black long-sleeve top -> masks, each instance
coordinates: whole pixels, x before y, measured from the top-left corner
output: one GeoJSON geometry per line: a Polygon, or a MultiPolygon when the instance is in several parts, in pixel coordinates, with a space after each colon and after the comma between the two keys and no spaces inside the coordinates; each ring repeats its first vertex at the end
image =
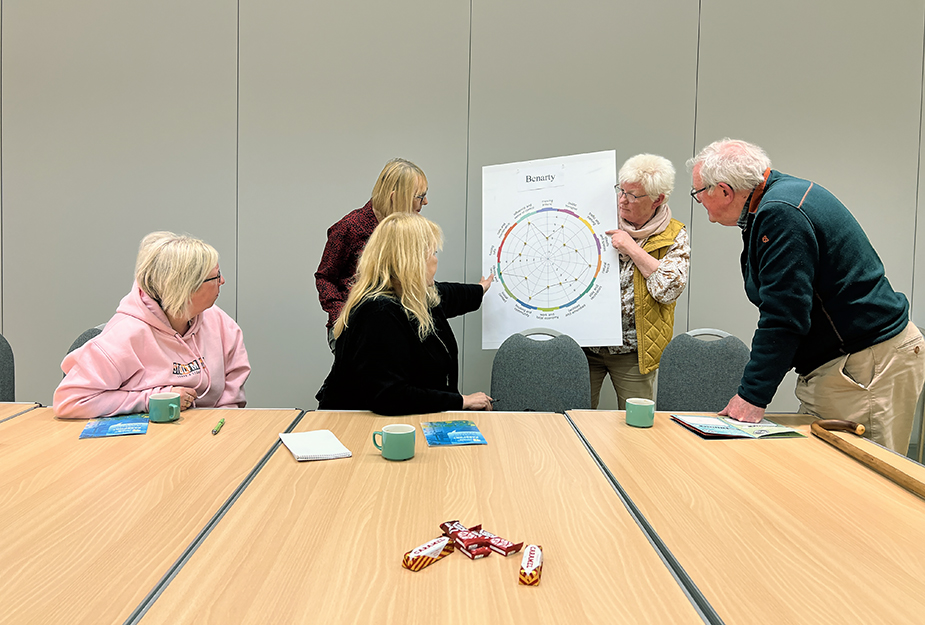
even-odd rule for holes
{"type": "Polygon", "coordinates": [[[336,342],[333,368],[315,398],[319,400],[319,409],[345,410],[350,409],[367,410],[386,415],[418,414],[462,409],[463,399],[458,390],[458,346],[447,319],[479,309],[483,295],[482,286],[475,284],[435,283],[441,298],[440,304],[431,310],[436,330],[422,342],[418,337],[416,320],[409,317],[398,300],[384,296],[365,300],[352,311],[348,325],[336,342]]]}

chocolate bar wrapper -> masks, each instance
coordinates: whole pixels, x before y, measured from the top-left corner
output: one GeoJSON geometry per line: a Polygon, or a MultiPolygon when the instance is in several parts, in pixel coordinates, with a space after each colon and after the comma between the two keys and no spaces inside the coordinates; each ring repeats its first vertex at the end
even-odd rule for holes
{"type": "Polygon", "coordinates": [[[543,557],[541,545],[528,545],[524,550],[519,576],[519,583],[523,585],[534,586],[539,585],[543,564],[543,557]]]}
{"type": "Polygon", "coordinates": [[[418,571],[445,557],[454,551],[454,542],[452,538],[442,536],[428,542],[420,546],[405,554],[403,559],[402,566],[412,571],[418,571]]]}
{"type": "Polygon", "coordinates": [[[484,547],[476,547],[472,549],[460,548],[459,551],[471,559],[471,560],[478,559],[491,555],[492,549],[489,547],[482,546],[484,547]]]}
{"type": "Polygon", "coordinates": [[[478,533],[483,537],[489,539],[489,547],[494,551],[504,556],[508,556],[517,552],[522,548],[524,542],[521,542],[516,544],[508,540],[495,535],[483,529],[478,533]]]}
{"type": "Polygon", "coordinates": [[[475,533],[479,532],[482,528],[481,524],[468,528],[467,528],[457,520],[449,521],[440,524],[440,528],[446,536],[452,536],[453,533],[461,531],[469,531],[475,533]]]}
{"type": "Polygon", "coordinates": [[[446,536],[453,538],[460,547],[471,550],[477,547],[489,546],[489,539],[480,536],[481,524],[468,529],[457,520],[443,523],[439,526],[446,536]]]}

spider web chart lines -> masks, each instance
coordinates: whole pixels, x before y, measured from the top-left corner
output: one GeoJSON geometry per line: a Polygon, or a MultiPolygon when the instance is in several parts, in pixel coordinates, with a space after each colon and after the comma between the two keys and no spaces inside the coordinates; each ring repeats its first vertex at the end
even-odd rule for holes
{"type": "Polygon", "coordinates": [[[587,221],[571,210],[546,207],[523,216],[504,233],[497,254],[497,274],[507,293],[525,307],[542,311],[552,311],[568,307],[575,303],[591,289],[601,269],[602,262],[600,241],[587,221]]]}

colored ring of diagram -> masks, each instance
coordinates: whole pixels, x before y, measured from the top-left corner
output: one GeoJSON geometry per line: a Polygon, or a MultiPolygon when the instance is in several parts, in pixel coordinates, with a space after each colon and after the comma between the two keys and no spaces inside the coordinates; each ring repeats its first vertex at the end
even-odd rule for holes
{"type": "Polygon", "coordinates": [[[602,267],[601,244],[591,225],[573,211],[555,208],[544,208],[523,216],[504,232],[497,254],[497,275],[506,292],[524,307],[544,311],[553,311],[573,305],[591,289],[602,267]]]}

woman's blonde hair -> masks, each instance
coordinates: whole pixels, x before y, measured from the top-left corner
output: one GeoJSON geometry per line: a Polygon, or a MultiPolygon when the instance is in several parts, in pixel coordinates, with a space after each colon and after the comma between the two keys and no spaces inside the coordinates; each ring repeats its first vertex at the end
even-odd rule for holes
{"type": "Polygon", "coordinates": [[[136,261],[135,276],[136,283],[144,292],[159,304],[164,312],[172,316],[182,318],[186,316],[192,295],[203,283],[218,263],[219,254],[212,246],[199,239],[166,231],[160,231],[149,234],[142,239],[136,261]]]}
{"type": "Polygon", "coordinates": [[[374,186],[371,199],[373,208],[379,217],[383,218],[395,212],[412,212],[415,195],[426,192],[428,183],[424,172],[415,164],[405,159],[395,158],[386,163],[374,186]]]}
{"type": "Polygon", "coordinates": [[[442,249],[443,233],[439,226],[415,213],[394,213],[382,221],[374,230],[359,260],[355,280],[343,309],[334,326],[334,336],[339,337],[349,323],[349,317],[354,308],[367,299],[379,297],[390,297],[398,299],[408,316],[417,321],[418,336],[422,341],[435,330],[431,309],[440,302],[439,294],[433,285],[428,285],[427,262],[430,256],[442,249]]]}

